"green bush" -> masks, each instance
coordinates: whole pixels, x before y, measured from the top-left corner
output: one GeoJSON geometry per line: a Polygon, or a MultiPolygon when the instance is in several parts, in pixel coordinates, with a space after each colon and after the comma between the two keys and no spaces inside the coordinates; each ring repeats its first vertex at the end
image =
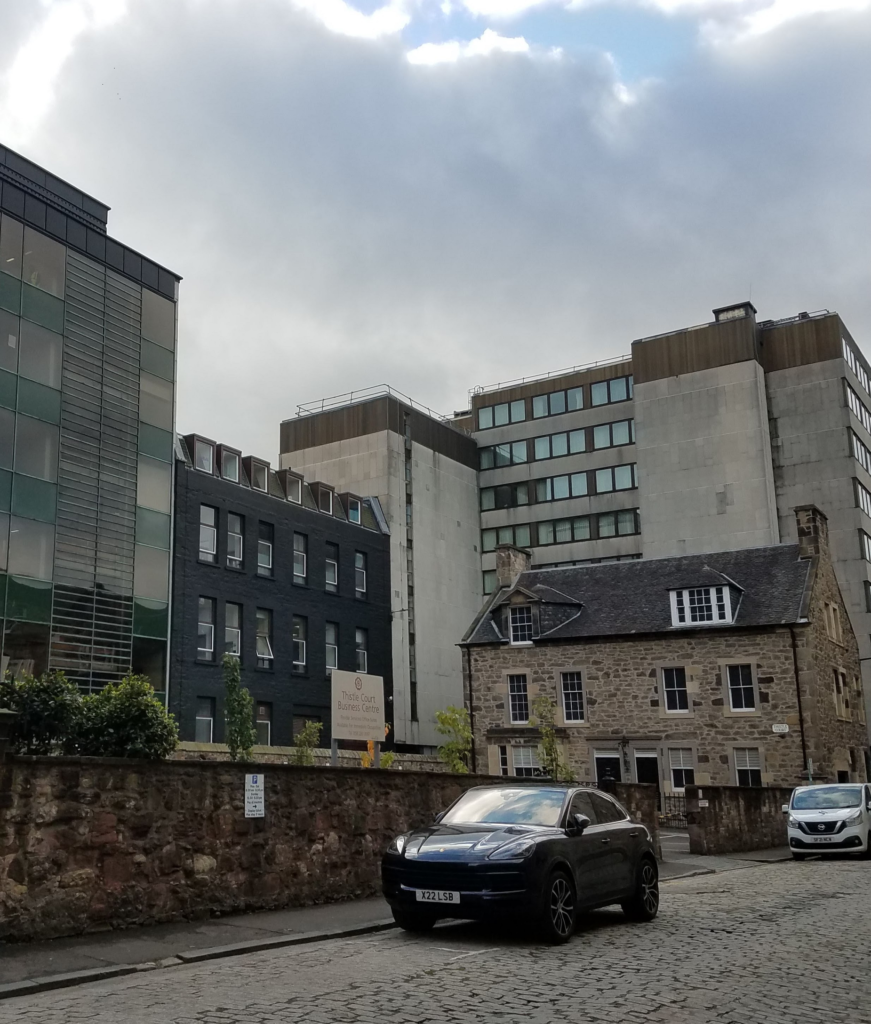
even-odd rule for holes
{"type": "Polygon", "coordinates": [[[155,696],[153,687],[145,676],[126,676],[120,683],[107,685],[104,689],[81,699],[81,712],[66,745],[67,750],[85,756],[135,758],[150,760],[164,759],[177,747],[178,732],[175,720],[155,696]]]}
{"type": "Polygon", "coordinates": [[[81,712],[82,698],[76,686],[68,682],[62,672],[49,672],[37,677],[28,675],[21,679],[14,679],[8,674],[0,684],[0,706],[16,712],[18,717],[14,723],[11,746],[15,752],[34,755],[48,754],[65,741],[74,729],[81,712]]]}
{"type": "Polygon", "coordinates": [[[436,731],[441,735],[447,737],[446,742],[438,748],[438,756],[449,768],[451,772],[464,774],[468,773],[472,746],[472,734],[468,709],[449,706],[445,710],[436,712],[436,731]]]}
{"type": "Polygon", "coordinates": [[[312,721],[306,721],[305,725],[294,738],[294,749],[291,754],[290,759],[292,764],[300,766],[310,766],[315,764],[313,752],[318,746],[323,723],[312,721]]]}

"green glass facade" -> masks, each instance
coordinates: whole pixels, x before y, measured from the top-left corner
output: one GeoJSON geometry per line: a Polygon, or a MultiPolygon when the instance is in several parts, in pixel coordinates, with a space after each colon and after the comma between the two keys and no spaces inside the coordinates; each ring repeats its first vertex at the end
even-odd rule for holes
{"type": "MultiPolygon", "coordinates": [[[[148,675],[158,691],[165,691],[168,652],[176,317],[167,271],[150,287],[142,281],[142,267],[154,266],[92,229],[78,231],[77,219],[87,219],[87,213],[65,218],[78,245],[65,244],[42,230],[8,209],[18,192],[0,177],[4,206],[0,218],[0,669],[18,675],[58,668],[85,690],[98,689],[132,671],[148,675]],[[122,254],[120,270],[101,259],[113,246],[122,254]]],[[[38,174],[29,186],[39,193],[38,174]]],[[[71,205],[59,197],[59,211],[71,205]]]]}

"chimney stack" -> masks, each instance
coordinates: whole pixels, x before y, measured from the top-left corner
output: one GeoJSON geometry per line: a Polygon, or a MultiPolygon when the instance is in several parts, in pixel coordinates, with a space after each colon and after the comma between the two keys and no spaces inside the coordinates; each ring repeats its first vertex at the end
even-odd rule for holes
{"type": "Polygon", "coordinates": [[[828,551],[828,534],[827,517],[818,507],[812,504],[794,507],[796,520],[798,540],[801,558],[808,558],[819,557],[823,551],[828,551]]]}
{"type": "Polygon", "coordinates": [[[512,586],[520,574],[530,568],[531,562],[531,552],[509,544],[504,544],[496,546],[496,565],[497,587],[504,588],[512,586]]]}

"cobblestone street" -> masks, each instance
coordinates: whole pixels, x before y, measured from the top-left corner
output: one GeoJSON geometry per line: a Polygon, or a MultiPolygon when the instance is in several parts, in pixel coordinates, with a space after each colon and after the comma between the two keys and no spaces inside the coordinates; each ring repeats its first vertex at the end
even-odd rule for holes
{"type": "Polygon", "coordinates": [[[396,931],[161,970],[0,1003],[0,1024],[120,1024],[257,1024],[383,1022],[394,1024],[545,1023],[561,1020],[609,1024],[819,1024],[871,1022],[871,863],[842,860],[833,862],[783,863],[665,883],[660,917],[652,925],[628,925],[616,908],[587,916],[569,946],[551,948],[476,926],[452,925],[424,937],[409,937],[396,931]]]}

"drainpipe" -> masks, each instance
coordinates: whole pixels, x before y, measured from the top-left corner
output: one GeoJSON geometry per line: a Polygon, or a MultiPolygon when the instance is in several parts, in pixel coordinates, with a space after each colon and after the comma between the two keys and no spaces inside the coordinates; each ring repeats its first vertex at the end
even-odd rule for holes
{"type": "Polygon", "coordinates": [[[804,724],[803,715],[802,699],[800,687],[798,662],[797,653],[797,643],[794,625],[789,626],[792,642],[792,648],[795,682],[796,688],[800,730],[803,761],[803,766],[802,771],[806,771],[808,766],[808,758],[804,724]]]}
{"type": "Polygon", "coordinates": [[[477,774],[477,765],[473,706],[472,693],[471,658],[470,649],[467,647],[463,647],[463,652],[466,669],[466,678],[468,681],[468,705],[470,725],[472,735],[471,758],[471,768],[472,774],[477,774]]]}

